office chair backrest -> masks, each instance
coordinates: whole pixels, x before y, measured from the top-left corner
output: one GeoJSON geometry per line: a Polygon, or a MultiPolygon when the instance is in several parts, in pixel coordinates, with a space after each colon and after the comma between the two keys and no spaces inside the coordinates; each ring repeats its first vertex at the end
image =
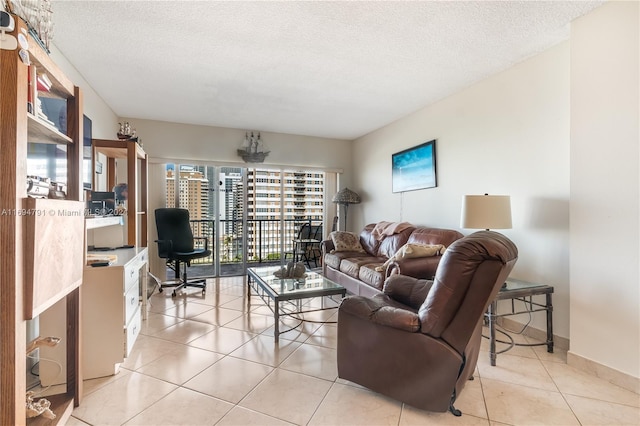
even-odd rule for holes
{"type": "MultiPolygon", "coordinates": [[[[193,250],[194,246],[194,240],[189,218],[189,211],[186,209],[172,208],[160,208],[155,210],[155,217],[158,236],[158,240],[165,241],[171,241],[172,252],[188,252],[193,250]]],[[[161,252],[159,257],[166,257],[161,252]]]]}

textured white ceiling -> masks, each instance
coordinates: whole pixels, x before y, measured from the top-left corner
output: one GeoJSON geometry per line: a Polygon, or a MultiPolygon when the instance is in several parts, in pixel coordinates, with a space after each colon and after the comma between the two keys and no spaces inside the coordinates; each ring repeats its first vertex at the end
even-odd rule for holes
{"type": "Polygon", "coordinates": [[[353,2],[129,1],[53,1],[56,47],[67,57],[118,116],[346,139],[355,139],[510,66],[569,37],[569,22],[603,2],[564,1],[454,2],[432,1],[404,2],[353,2]]]}

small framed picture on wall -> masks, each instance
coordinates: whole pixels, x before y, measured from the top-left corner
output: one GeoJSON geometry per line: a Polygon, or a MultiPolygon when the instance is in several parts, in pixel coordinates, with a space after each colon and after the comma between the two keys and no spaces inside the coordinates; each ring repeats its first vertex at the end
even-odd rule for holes
{"type": "Polygon", "coordinates": [[[437,187],[436,170],[436,140],[432,140],[417,146],[392,154],[392,192],[395,193],[437,187]]]}

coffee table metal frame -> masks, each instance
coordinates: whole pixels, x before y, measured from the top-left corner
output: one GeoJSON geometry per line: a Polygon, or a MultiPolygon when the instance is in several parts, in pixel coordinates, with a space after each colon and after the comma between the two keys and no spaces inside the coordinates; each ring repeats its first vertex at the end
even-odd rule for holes
{"type": "Polygon", "coordinates": [[[273,272],[279,270],[279,266],[247,268],[247,302],[250,306],[251,289],[264,301],[274,314],[274,337],[276,344],[279,340],[279,335],[297,328],[303,321],[314,322],[299,317],[302,314],[338,308],[336,306],[332,307],[302,310],[299,301],[310,298],[340,295],[343,298],[346,294],[345,288],[315,272],[307,271],[307,279],[278,279],[273,276],[273,272]],[[281,316],[289,316],[301,322],[296,326],[280,332],[280,323],[281,316]],[[281,302],[298,301],[297,310],[293,311],[286,311],[282,310],[281,302]],[[304,286],[309,282],[322,278],[323,284],[330,283],[330,287],[324,286],[312,289],[304,286]],[[285,291],[280,291],[269,283],[276,284],[285,291]]]}

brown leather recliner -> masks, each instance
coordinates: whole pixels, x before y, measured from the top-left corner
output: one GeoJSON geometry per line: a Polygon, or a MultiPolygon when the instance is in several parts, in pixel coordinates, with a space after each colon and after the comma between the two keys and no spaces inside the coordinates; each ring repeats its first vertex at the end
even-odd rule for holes
{"type": "Polygon", "coordinates": [[[345,298],[339,308],[337,360],[339,377],[356,383],[417,408],[439,412],[450,411],[457,416],[462,415],[453,405],[467,380],[472,377],[480,348],[482,316],[511,271],[517,259],[517,248],[506,236],[495,232],[480,231],[458,240],[448,248],[439,264],[433,281],[398,275],[389,277],[385,283],[383,293],[370,298],[355,296],[345,298]]]}

